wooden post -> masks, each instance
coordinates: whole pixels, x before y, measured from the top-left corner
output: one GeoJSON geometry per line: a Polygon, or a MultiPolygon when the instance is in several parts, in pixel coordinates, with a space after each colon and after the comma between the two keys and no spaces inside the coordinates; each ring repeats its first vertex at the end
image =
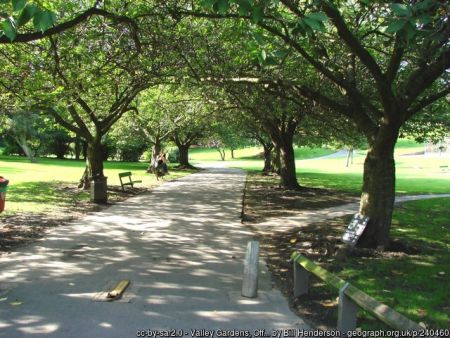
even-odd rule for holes
{"type": "Polygon", "coordinates": [[[358,307],[350,298],[345,295],[345,290],[351,285],[347,282],[339,291],[338,316],[337,328],[343,336],[347,331],[352,331],[356,329],[357,319],[357,313],[358,307]]]}
{"type": "Polygon", "coordinates": [[[249,241],[247,245],[247,249],[244,264],[244,272],[242,290],[242,296],[244,297],[253,298],[257,297],[258,282],[259,258],[259,241],[249,241]]]}
{"type": "Polygon", "coordinates": [[[309,285],[310,273],[300,265],[294,259],[293,264],[294,276],[294,297],[297,297],[306,294],[308,294],[309,290],[309,285]]]}

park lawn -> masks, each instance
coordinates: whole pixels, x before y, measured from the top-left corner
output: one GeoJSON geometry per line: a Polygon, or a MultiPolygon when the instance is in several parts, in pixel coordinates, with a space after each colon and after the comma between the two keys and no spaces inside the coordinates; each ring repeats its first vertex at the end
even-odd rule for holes
{"type": "MultiPolygon", "coordinates": [[[[20,212],[34,213],[49,212],[69,207],[80,201],[89,201],[89,192],[72,188],[77,186],[85,168],[85,161],[51,159],[47,158],[40,158],[37,163],[30,163],[25,157],[7,156],[0,156],[0,175],[10,180],[7,193],[7,199],[5,212],[1,214],[6,216],[20,212]]],[[[131,171],[133,180],[143,180],[135,186],[142,188],[148,188],[159,184],[154,175],[146,173],[148,164],[137,162],[105,162],[105,174],[108,178],[108,186],[120,187],[118,172],[131,171]]],[[[179,172],[171,170],[168,179],[173,179],[187,174],[189,172],[179,172]]]]}
{"type": "MultiPolygon", "coordinates": [[[[358,194],[361,192],[363,167],[366,151],[362,150],[355,152],[353,164],[346,168],[347,159],[345,155],[335,158],[319,158],[335,152],[334,150],[323,148],[296,147],[295,151],[297,174],[300,184],[308,187],[327,188],[358,194]]],[[[441,166],[450,166],[450,157],[444,157],[404,156],[424,150],[424,145],[408,139],[400,139],[396,146],[396,191],[397,195],[413,194],[450,193],[450,170],[442,170],[441,166]]],[[[264,165],[261,156],[262,149],[257,147],[249,147],[235,151],[235,159],[230,159],[229,151],[227,151],[227,159],[223,163],[228,166],[239,168],[250,171],[260,171],[264,165]]],[[[206,161],[220,161],[220,156],[216,149],[195,148],[190,151],[190,159],[196,164],[206,161]]]]}
{"type": "MultiPolygon", "coordinates": [[[[433,199],[408,202],[395,209],[391,234],[392,241],[399,240],[408,247],[411,253],[406,255],[398,254],[376,257],[362,257],[354,259],[341,270],[339,275],[379,301],[388,305],[416,322],[424,322],[428,327],[437,328],[447,328],[450,308],[450,241],[448,211],[450,207],[450,198],[433,199]]],[[[374,319],[369,319],[366,313],[362,315],[365,319],[365,328],[375,328],[379,326],[374,319]]]]}
{"type": "MultiPolygon", "coordinates": [[[[263,164],[263,149],[260,147],[247,147],[245,148],[234,150],[234,159],[231,158],[231,153],[229,149],[226,149],[226,153],[225,162],[232,162],[234,167],[241,162],[245,163],[248,162],[250,166],[252,165],[258,168],[263,164]]],[[[196,163],[203,161],[220,161],[221,159],[218,150],[211,148],[192,148],[189,153],[190,160],[196,163]]],[[[318,157],[328,155],[334,153],[335,150],[323,148],[296,147],[294,150],[296,159],[305,159],[318,157]]]]}
{"type": "MultiPolygon", "coordinates": [[[[440,167],[446,165],[450,166],[450,157],[418,157],[396,156],[396,194],[419,194],[442,193],[450,193],[450,171],[444,171],[440,167]]],[[[316,159],[297,161],[297,173],[300,184],[312,187],[322,187],[358,193],[361,192],[364,157],[363,155],[357,155],[354,159],[354,163],[347,168],[345,158],[316,159]]]]}

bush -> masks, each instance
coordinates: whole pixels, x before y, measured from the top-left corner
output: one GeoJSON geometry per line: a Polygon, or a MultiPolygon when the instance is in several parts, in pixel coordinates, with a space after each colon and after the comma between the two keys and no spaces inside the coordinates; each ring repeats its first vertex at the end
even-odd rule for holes
{"type": "Polygon", "coordinates": [[[117,144],[117,153],[121,161],[128,162],[138,162],[141,157],[146,147],[144,144],[117,144]]]}
{"type": "Polygon", "coordinates": [[[180,156],[178,148],[171,148],[168,153],[168,158],[169,162],[176,163],[180,162],[179,161],[180,156]]]}

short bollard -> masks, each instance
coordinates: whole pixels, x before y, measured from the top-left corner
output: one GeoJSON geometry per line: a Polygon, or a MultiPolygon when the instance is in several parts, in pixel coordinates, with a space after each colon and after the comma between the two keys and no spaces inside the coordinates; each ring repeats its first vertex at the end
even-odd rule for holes
{"type": "Polygon", "coordinates": [[[357,318],[357,314],[358,306],[349,298],[345,295],[345,291],[350,284],[346,283],[340,290],[339,293],[338,312],[338,316],[337,329],[343,333],[350,331],[356,330],[357,318]]]}
{"type": "Polygon", "coordinates": [[[294,291],[294,297],[298,297],[305,294],[308,294],[309,290],[309,282],[310,276],[311,274],[294,260],[293,264],[294,276],[294,288],[293,293],[294,291]]]}
{"type": "Polygon", "coordinates": [[[258,282],[259,248],[259,241],[250,241],[247,245],[247,249],[244,264],[244,272],[242,290],[242,297],[253,298],[257,297],[258,282]]]}

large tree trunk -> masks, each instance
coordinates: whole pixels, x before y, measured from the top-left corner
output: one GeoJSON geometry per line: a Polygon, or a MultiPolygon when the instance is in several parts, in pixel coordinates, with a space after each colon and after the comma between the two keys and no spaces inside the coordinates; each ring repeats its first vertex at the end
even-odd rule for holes
{"type": "Polygon", "coordinates": [[[100,177],[104,177],[103,168],[103,155],[102,146],[100,141],[93,141],[88,143],[87,150],[87,156],[89,168],[89,174],[91,178],[100,177]]]}
{"type": "Polygon", "coordinates": [[[398,136],[398,131],[390,130],[387,126],[381,129],[376,139],[372,142],[364,163],[363,185],[359,212],[364,215],[368,216],[370,219],[365,231],[357,246],[376,248],[383,250],[389,243],[389,235],[391,224],[395,198],[395,172],[394,149],[398,136]]]}
{"type": "Polygon", "coordinates": [[[293,139],[297,124],[292,121],[285,126],[280,126],[268,123],[266,128],[276,148],[280,149],[280,185],[282,188],[295,190],[300,188],[296,175],[296,171],[295,158],[293,146],[293,139]]]}
{"type": "Polygon", "coordinates": [[[177,145],[177,146],[179,150],[179,163],[180,167],[191,167],[191,165],[189,163],[188,155],[190,146],[190,144],[181,144],[177,145]]]}
{"type": "Polygon", "coordinates": [[[280,156],[281,161],[280,174],[281,182],[281,186],[287,189],[299,189],[300,186],[297,180],[296,171],[295,158],[293,146],[293,142],[284,142],[280,146],[281,158],[280,156]]]}
{"type": "Polygon", "coordinates": [[[273,145],[269,144],[263,144],[264,163],[263,172],[268,173],[272,171],[273,170],[272,161],[272,153],[273,145]]]}

